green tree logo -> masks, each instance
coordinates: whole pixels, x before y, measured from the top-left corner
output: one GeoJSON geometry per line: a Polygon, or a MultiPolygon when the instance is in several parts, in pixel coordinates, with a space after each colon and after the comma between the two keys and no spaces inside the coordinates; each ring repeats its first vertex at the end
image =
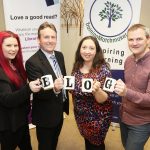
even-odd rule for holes
{"type": "Polygon", "coordinates": [[[105,3],[104,3],[106,7],[99,13],[100,18],[101,16],[101,21],[105,19],[108,19],[108,28],[111,28],[111,25],[112,21],[116,21],[118,19],[122,18],[122,16],[121,12],[123,11],[119,5],[117,4],[112,3],[108,1],[105,3]]]}

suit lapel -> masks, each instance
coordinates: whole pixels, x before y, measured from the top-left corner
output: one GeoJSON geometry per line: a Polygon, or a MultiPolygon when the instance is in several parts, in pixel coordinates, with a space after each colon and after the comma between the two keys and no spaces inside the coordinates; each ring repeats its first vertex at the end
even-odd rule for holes
{"type": "Polygon", "coordinates": [[[39,51],[39,58],[43,67],[44,68],[46,73],[49,74],[51,74],[54,79],[56,79],[57,78],[53,70],[51,65],[47,59],[44,53],[40,50],[39,51]]]}

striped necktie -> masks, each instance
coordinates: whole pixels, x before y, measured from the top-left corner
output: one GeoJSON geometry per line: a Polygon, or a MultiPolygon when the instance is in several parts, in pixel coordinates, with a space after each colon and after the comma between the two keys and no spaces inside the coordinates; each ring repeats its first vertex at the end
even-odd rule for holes
{"type": "MultiPolygon", "coordinates": [[[[50,58],[52,59],[53,65],[54,69],[53,67],[55,73],[57,77],[58,78],[62,76],[62,75],[59,65],[55,56],[56,55],[51,55],[50,58]]],[[[64,102],[66,98],[66,90],[64,89],[62,89],[63,99],[64,102]]]]}
{"type": "Polygon", "coordinates": [[[58,63],[56,58],[55,55],[51,55],[50,58],[51,58],[53,63],[53,68],[55,73],[57,77],[57,78],[61,77],[62,74],[58,63]]]}

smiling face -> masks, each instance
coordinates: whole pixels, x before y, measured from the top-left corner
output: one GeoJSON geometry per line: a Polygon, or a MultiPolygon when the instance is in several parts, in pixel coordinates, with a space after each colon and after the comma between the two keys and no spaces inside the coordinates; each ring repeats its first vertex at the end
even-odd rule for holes
{"type": "Polygon", "coordinates": [[[9,60],[11,60],[15,58],[18,52],[19,48],[18,44],[17,39],[12,37],[7,37],[9,38],[5,38],[2,44],[2,50],[5,58],[9,60]]]}
{"type": "Polygon", "coordinates": [[[84,62],[88,63],[92,63],[94,58],[96,54],[96,48],[95,43],[90,39],[86,39],[88,40],[84,40],[81,46],[80,51],[81,57],[83,58],[84,62]]]}
{"type": "Polygon", "coordinates": [[[46,28],[45,28],[42,30],[40,30],[40,36],[38,40],[39,44],[41,48],[42,49],[47,52],[50,53],[52,53],[54,50],[56,46],[57,40],[57,36],[55,31],[48,27],[46,28]]]}
{"type": "Polygon", "coordinates": [[[131,31],[128,32],[128,44],[129,48],[136,58],[137,59],[138,59],[144,56],[145,54],[149,49],[148,47],[149,43],[149,38],[146,37],[145,32],[143,29],[139,28],[138,29],[131,31]]]}

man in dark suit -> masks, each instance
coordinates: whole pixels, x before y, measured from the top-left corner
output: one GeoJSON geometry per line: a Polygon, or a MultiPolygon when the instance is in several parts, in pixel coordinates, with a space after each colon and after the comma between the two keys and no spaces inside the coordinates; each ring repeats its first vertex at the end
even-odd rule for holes
{"type": "Polygon", "coordinates": [[[38,30],[38,40],[40,47],[40,49],[32,56],[27,60],[26,65],[25,64],[28,77],[30,81],[35,79],[40,78],[45,75],[51,74],[54,82],[54,88],[49,90],[44,90],[36,94],[33,94],[32,113],[32,123],[37,126],[36,127],[36,132],[39,145],[38,144],[39,150],[56,150],[58,139],[63,123],[63,114],[64,110],[68,115],[69,113],[69,106],[68,93],[64,93],[63,86],[63,79],[62,77],[66,75],[66,71],[64,62],[64,58],[62,53],[54,50],[56,46],[57,40],[57,33],[56,29],[54,25],[47,22],[46,22],[42,24],[41,24],[38,30]],[[52,56],[54,56],[56,61],[57,61],[59,68],[59,76],[58,74],[58,70],[56,70],[54,65],[53,62],[52,56]]]}

